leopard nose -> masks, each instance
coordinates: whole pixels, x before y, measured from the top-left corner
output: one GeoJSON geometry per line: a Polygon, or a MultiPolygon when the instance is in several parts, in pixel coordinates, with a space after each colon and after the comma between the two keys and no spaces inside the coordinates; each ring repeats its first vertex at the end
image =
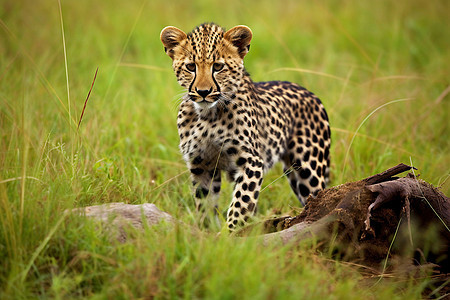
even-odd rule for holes
{"type": "Polygon", "coordinates": [[[210,90],[200,90],[196,89],[196,91],[201,97],[205,98],[212,92],[212,88],[208,89],[210,90]]]}

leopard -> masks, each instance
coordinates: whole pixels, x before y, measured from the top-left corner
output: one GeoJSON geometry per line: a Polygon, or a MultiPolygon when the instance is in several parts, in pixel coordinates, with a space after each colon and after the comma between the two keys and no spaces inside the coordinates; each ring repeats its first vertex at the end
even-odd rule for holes
{"type": "Polygon", "coordinates": [[[244,25],[239,25],[227,30],[214,23],[203,23],[187,33],[173,26],[164,27],[159,35],[165,52],[172,60],[172,67],[178,82],[187,91],[180,99],[177,121],[180,151],[189,171],[198,208],[205,199],[216,204],[220,193],[222,176],[226,175],[234,185],[232,200],[224,219],[228,230],[232,232],[247,224],[255,213],[265,174],[278,162],[282,163],[291,188],[302,205],[305,205],[310,197],[315,197],[319,191],[325,188],[329,180],[331,132],[327,113],[320,99],[307,89],[295,83],[284,81],[253,82],[244,65],[244,57],[248,54],[253,34],[250,28],[244,25]]]}

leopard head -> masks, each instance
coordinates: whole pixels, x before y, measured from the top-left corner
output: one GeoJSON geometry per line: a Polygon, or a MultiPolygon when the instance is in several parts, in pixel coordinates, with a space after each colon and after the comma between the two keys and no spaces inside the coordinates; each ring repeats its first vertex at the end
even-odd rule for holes
{"type": "Polygon", "coordinates": [[[246,73],[244,68],[243,59],[249,50],[252,33],[247,26],[239,25],[225,32],[223,28],[215,24],[202,24],[187,34],[178,28],[171,26],[164,28],[161,32],[160,38],[167,54],[173,61],[173,69],[180,85],[187,89],[187,99],[192,101],[200,107],[212,106],[219,101],[233,101],[246,73]]]}

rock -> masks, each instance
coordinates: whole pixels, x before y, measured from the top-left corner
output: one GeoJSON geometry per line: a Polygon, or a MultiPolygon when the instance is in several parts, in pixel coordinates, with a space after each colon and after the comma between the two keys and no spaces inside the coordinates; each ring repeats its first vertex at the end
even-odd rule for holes
{"type": "Polygon", "coordinates": [[[175,221],[172,216],[160,210],[153,204],[149,203],[139,204],[137,205],[121,203],[106,203],[108,204],[97,205],[73,209],[72,212],[99,220],[102,224],[102,228],[116,236],[117,240],[121,242],[125,242],[128,236],[126,228],[130,226],[139,230],[141,230],[147,226],[142,222],[147,221],[148,226],[152,226],[160,223],[163,221],[170,224],[175,221]]]}

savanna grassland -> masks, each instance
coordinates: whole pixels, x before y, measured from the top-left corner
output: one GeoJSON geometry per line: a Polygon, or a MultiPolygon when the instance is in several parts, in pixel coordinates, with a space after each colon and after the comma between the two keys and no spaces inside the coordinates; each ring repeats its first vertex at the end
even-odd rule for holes
{"type": "MultiPolygon", "coordinates": [[[[255,81],[286,80],[299,83],[319,96],[327,109],[332,129],[332,185],[363,178],[402,162],[416,166],[422,178],[441,188],[446,195],[450,195],[450,58],[449,1],[402,0],[398,1],[188,1],[116,1],[55,1],[3,0],[0,4],[0,299],[56,298],[61,299],[86,298],[110,299],[153,298],[258,299],[417,299],[424,296],[439,297],[442,286],[434,282],[432,274],[425,272],[413,278],[405,274],[383,273],[331,259],[331,253],[318,252],[315,244],[265,248],[249,240],[239,242],[223,233],[219,238],[212,229],[193,230],[197,225],[189,177],[179,152],[176,124],[177,106],[183,93],[172,72],[170,59],[164,53],[158,34],[164,26],[173,25],[188,31],[200,23],[213,21],[227,28],[240,24],[248,25],[255,35],[244,63],[255,81]],[[127,243],[112,242],[93,221],[66,213],[71,208],[110,202],[152,203],[189,225],[169,228],[163,224],[134,234],[127,243]],[[98,67],[98,72],[87,103],[86,99],[98,67]],[[84,116],[78,126],[85,102],[84,116]]],[[[278,213],[288,213],[299,205],[278,165],[265,179],[257,217],[263,219],[278,213]]],[[[220,200],[220,209],[225,211],[231,196],[231,184],[227,184],[220,200]]]]}

